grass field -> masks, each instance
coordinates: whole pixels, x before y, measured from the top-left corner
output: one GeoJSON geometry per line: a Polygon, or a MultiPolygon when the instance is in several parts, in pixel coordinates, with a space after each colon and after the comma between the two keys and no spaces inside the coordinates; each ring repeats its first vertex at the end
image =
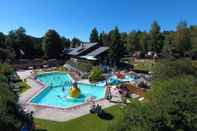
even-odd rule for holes
{"type": "Polygon", "coordinates": [[[193,60],[192,62],[193,66],[197,68],[197,60],[193,60]]]}
{"type": "Polygon", "coordinates": [[[20,93],[22,93],[31,88],[31,87],[24,82],[22,81],[16,83],[20,88],[20,93]]]}
{"type": "Polygon", "coordinates": [[[152,71],[153,67],[156,63],[152,60],[140,60],[142,61],[133,62],[134,66],[134,69],[139,70],[141,70],[152,71]]]}
{"type": "Polygon", "coordinates": [[[123,109],[119,106],[112,106],[114,107],[107,108],[105,111],[110,114],[113,118],[110,120],[105,120],[100,118],[94,114],[89,114],[82,117],[80,117],[76,119],[65,122],[56,122],[44,120],[39,119],[35,119],[36,127],[38,127],[38,130],[56,131],[107,131],[107,130],[111,123],[112,123],[118,120],[122,115],[122,111],[123,109]]]}

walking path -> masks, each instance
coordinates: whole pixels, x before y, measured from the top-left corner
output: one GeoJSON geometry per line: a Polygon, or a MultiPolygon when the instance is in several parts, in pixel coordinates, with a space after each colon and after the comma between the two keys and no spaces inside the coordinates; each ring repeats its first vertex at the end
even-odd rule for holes
{"type": "Polygon", "coordinates": [[[47,87],[41,83],[40,83],[37,81],[30,78],[28,78],[27,80],[26,78],[26,83],[31,87],[33,88],[29,89],[23,93],[21,94],[20,95],[19,99],[19,103],[23,105],[27,103],[28,101],[29,100],[36,94],[42,90],[43,89],[47,87]]]}
{"type": "MultiPolygon", "coordinates": [[[[41,119],[50,120],[55,121],[62,122],[74,119],[80,117],[84,115],[89,114],[90,106],[90,104],[85,104],[69,108],[62,109],[60,108],[56,108],[40,106],[33,105],[29,104],[30,105],[26,106],[26,110],[30,111],[34,111],[34,117],[41,119]]],[[[97,104],[99,104],[103,107],[101,108],[106,108],[115,105],[114,103],[111,103],[106,100],[101,100],[97,102],[95,103],[97,104]]]]}

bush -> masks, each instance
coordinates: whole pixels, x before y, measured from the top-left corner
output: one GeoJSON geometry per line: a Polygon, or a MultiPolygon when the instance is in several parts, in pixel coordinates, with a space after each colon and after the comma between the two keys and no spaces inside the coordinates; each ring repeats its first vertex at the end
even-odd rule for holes
{"type": "Polygon", "coordinates": [[[196,75],[196,70],[192,64],[192,61],[188,59],[183,59],[185,60],[173,60],[175,61],[169,60],[164,60],[157,64],[156,65],[153,70],[153,76],[155,80],[163,80],[168,79],[174,77],[185,75],[196,75]]]}
{"type": "Polygon", "coordinates": [[[143,103],[137,101],[133,101],[125,108],[125,112],[122,118],[117,123],[113,123],[109,131],[196,131],[197,129],[197,115],[196,117],[197,111],[197,96],[196,98],[197,91],[197,87],[196,89],[197,83],[195,77],[187,76],[189,77],[180,77],[174,78],[170,80],[164,80],[155,82],[152,89],[146,95],[147,101],[143,103]]]}
{"type": "Polygon", "coordinates": [[[7,80],[7,77],[2,74],[0,74],[0,83],[3,82],[7,82],[8,78],[7,80]]]}
{"type": "Polygon", "coordinates": [[[0,64],[0,74],[2,74],[6,76],[10,76],[13,72],[13,70],[10,65],[6,64],[0,64]]]}
{"type": "Polygon", "coordinates": [[[104,80],[104,78],[102,70],[98,67],[93,67],[90,74],[89,79],[91,81],[96,82],[104,80]]]}
{"type": "Polygon", "coordinates": [[[153,131],[151,130],[158,131],[197,131],[197,95],[196,97],[197,91],[197,87],[196,72],[195,68],[191,65],[191,60],[185,59],[186,60],[163,61],[156,65],[153,73],[155,79],[154,80],[152,88],[147,92],[146,97],[146,101],[142,102],[133,101],[126,107],[125,112],[123,118],[116,123],[112,124],[110,130],[117,131],[153,131]]]}

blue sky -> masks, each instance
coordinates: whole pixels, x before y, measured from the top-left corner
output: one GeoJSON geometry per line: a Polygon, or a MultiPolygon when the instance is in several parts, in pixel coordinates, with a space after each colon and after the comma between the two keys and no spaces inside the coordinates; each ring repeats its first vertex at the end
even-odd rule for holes
{"type": "Polygon", "coordinates": [[[196,14],[197,10],[196,6],[197,4],[197,0],[0,0],[0,31],[6,33],[12,29],[15,29],[22,25],[26,30],[28,34],[39,37],[43,35],[49,29],[55,29],[61,36],[65,36],[71,38],[75,36],[85,41],[89,40],[89,34],[92,28],[95,27],[100,31],[107,31],[111,30],[115,26],[119,26],[120,31],[145,30],[149,30],[151,24],[153,20],[157,20],[160,25],[162,30],[173,30],[176,28],[176,24],[180,21],[186,20],[189,25],[193,24],[197,24],[197,16],[196,14]]]}

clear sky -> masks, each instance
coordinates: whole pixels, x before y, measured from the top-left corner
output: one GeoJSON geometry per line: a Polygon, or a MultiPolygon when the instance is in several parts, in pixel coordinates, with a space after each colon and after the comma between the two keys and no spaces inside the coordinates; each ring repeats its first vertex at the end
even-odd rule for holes
{"type": "Polygon", "coordinates": [[[6,33],[12,29],[15,29],[22,25],[26,30],[28,34],[39,37],[43,35],[49,29],[55,29],[61,36],[65,36],[71,38],[75,36],[85,41],[89,40],[89,34],[92,28],[95,27],[100,31],[107,31],[111,30],[115,26],[119,26],[120,31],[145,30],[149,30],[151,22],[156,19],[161,26],[162,30],[166,29],[170,30],[174,30],[176,28],[176,24],[180,21],[186,20],[189,25],[193,24],[197,24],[197,0],[0,0],[0,32],[6,33]]]}

